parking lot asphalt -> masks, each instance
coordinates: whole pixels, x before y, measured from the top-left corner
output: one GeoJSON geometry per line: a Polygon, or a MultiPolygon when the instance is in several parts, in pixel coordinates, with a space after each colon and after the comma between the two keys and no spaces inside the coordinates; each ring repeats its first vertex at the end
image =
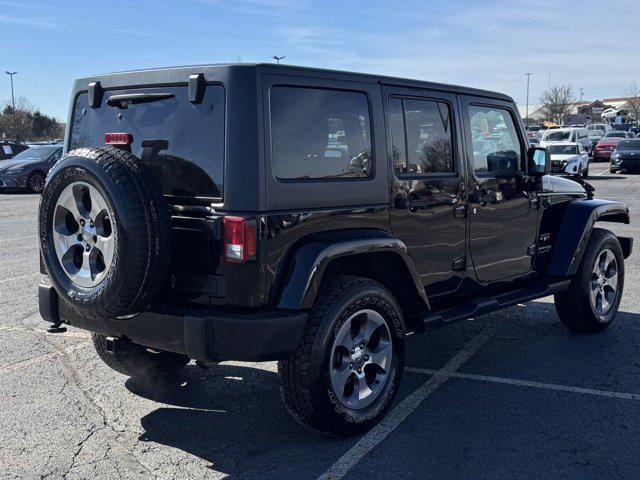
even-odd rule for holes
{"type": "MultiPolygon", "coordinates": [[[[0,478],[213,478],[282,479],[347,478],[564,479],[638,478],[640,474],[640,288],[637,252],[627,260],[625,293],[618,318],[608,330],[596,335],[571,334],[558,321],[551,297],[408,338],[408,368],[399,397],[388,417],[367,435],[355,439],[332,439],[307,431],[289,417],[280,398],[275,363],[226,362],[206,372],[191,363],[181,376],[179,386],[144,385],[111,370],[98,359],[86,332],[70,328],[66,333],[48,334],[37,312],[36,286],[38,281],[37,196],[5,193],[0,196],[0,478]]],[[[632,225],[602,224],[615,232],[640,238],[635,212],[640,210],[640,176],[609,173],[607,163],[592,163],[590,181],[599,197],[627,202],[632,212],[632,225]]]]}

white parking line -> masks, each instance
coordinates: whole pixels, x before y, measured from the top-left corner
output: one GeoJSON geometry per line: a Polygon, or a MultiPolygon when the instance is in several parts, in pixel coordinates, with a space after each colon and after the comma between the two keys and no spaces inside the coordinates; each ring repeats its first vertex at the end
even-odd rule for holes
{"type": "Polygon", "coordinates": [[[20,276],[12,277],[5,279],[0,280],[0,284],[10,282],[16,280],[18,280],[36,276],[41,274],[37,273],[31,273],[33,274],[24,275],[20,276]]]}
{"type": "MultiPolygon", "coordinates": [[[[632,400],[640,400],[640,394],[609,391],[578,387],[547,383],[532,381],[521,380],[509,378],[489,376],[456,372],[450,372],[449,377],[503,384],[520,386],[573,393],[599,396],[604,397],[632,400]]],[[[411,367],[405,369],[407,372],[432,375],[442,372],[438,370],[426,369],[411,367]]]]}
{"type": "Polygon", "coordinates": [[[412,413],[417,409],[420,404],[450,378],[454,372],[480,348],[502,325],[503,319],[493,323],[469,342],[440,370],[434,372],[431,378],[400,402],[382,421],[366,434],[347,452],[323,474],[319,478],[319,480],[335,480],[343,477],[369,452],[379,444],[412,413]]]}
{"type": "Polygon", "coordinates": [[[606,169],[596,174],[595,176],[599,176],[603,174],[604,173],[609,171],[609,169],[606,169]]]}

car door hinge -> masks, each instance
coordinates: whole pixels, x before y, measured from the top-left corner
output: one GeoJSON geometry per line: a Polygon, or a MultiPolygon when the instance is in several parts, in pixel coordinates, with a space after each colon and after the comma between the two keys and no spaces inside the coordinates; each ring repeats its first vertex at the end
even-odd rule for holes
{"type": "Polygon", "coordinates": [[[452,265],[452,270],[455,271],[465,271],[466,269],[466,257],[462,256],[464,257],[459,257],[453,260],[452,265]]]}
{"type": "Polygon", "coordinates": [[[529,245],[527,249],[527,252],[529,256],[534,256],[537,252],[537,246],[534,242],[534,244],[529,245]]]}

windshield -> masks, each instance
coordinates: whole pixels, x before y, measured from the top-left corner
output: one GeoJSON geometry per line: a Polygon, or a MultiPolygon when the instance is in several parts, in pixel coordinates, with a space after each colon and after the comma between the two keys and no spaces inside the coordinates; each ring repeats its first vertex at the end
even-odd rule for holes
{"type": "Polygon", "coordinates": [[[222,198],[223,192],[225,95],[223,86],[207,85],[202,103],[193,104],[188,101],[187,86],[115,90],[105,94],[100,108],[88,108],[88,95],[84,93],[77,97],[71,129],[70,149],[85,147],[104,147],[104,133],[111,132],[125,132],[132,135],[131,149],[149,168],[160,184],[164,195],[182,197],[222,198]],[[139,94],[159,95],[157,100],[123,105],[109,99],[114,95],[139,94]]]}
{"type": "Polygon", "coordinates": [[[624,140],[620,142],[619,141],[617,148],[619,150],[640,150],[640,140],[624,140]]]}
{"type": "Polygon", "coordinates": [[[605,128],[604,124],[591,124],[593,125],[588,125],[587,128],[589,130],[600,130],[604,131],[605,129],[605,128]]]}
{"type": "Polygon", "coordinates": [[[589,138],[599,138],[605,135],[603,130],[589,130],[588,133],[589,138]]]}
{"type": "Polygon", "coordinates": [[[57,150],[61,149],[61,147],[31,147],[13,157],[12,162],[18,162],[36,160],[46,160],[51,154],[57,150]]]}
{"type": "Polygon", "coordinates": [[[571,135],[571,132],[565,131],[552,131],[546,133],[544,139],[546,141],[562,141],[569,140],[571,135]]]}
{"type": "Polygon", "coordinates": [[[577,145],[552,145],[547,148],[551,154],[562,155],[574,155],[578,153],[578,149],[577,145]]]}
{"type": "Polygon", "coordinates": [[[625,132],[619,131],[615,132],[611,132],[606,135],[606,137],[625,138],[626,136],[625,132]]]}

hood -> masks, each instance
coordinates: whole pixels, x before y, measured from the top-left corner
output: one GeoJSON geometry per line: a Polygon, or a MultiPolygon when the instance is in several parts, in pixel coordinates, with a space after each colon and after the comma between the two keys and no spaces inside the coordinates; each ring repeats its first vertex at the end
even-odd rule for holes
{"type": "Polygon", "coordinates": [[[15,169],[16,170],[20,168],[25,167],[31,165],[38,164],[44,161],[40,159],[34,159],[32,160],[27,160],[15,161],[11,160],[0,162],[0,173],[5,173],[15,169]]]}
{"type": "Polygon", "coordinates": [[[576,160],[580,158],[578,155],[570,154],[551,154],[551,160],[554,161],[563,161],[570,162],[576,160]]]}
{"type": "Polygon", "coordinates": [[[566,178],[555,176],[547,175],[544,182],[545,188],[548,193],[561,193],[581,195],[586,195],[586,191],[584,187],[575,181],[566,178]]]}

